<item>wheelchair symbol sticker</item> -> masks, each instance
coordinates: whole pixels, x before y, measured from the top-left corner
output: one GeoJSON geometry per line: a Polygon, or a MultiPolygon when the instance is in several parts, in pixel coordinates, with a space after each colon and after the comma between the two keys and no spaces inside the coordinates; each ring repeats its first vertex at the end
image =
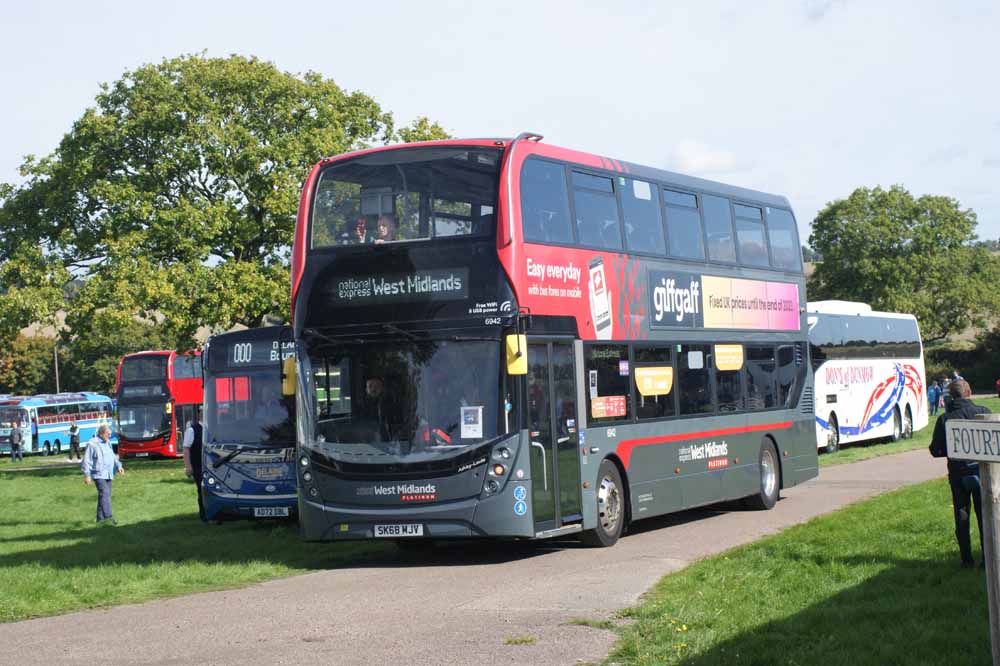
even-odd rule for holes
{"type": "Polygon", "coordinates": [[[522,486],[516,486],[513,493],[515,500],[521,501],[526,499],[526,489],[522,486]]]}
{"type": "Polygon", "coordinates": [[[527,508],[526,502],[522,501],[517,501],[514,505],[514,513],[519,516],[522,516],[526,514],[527,508]]]}

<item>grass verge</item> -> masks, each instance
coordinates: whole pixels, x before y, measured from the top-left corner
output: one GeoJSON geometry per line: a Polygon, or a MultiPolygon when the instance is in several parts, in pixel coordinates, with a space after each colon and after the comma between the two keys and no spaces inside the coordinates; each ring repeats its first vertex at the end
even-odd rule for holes
{"type": "Polygon", "coordinates": [[[203,525],[198,519],[194,485],[185,478],[182,460],[126,464],[127,475],[114,481],[114,511],[119,527],[98,527],[94,524],[97,491],[84,485],[78,468],[56,468],[37,471],[0,471],[0,505],[5,508],[0,527],[0,623],[87,608],[102,607],[200,591],[229,588],[302,572],[330,568],[392,549],[389,544],[323,544],[299,542],[296,525],[284,523],[229,523],[219,526],[203,525]]]}
{"type": "Polygon", "coordinates": [[[813,664],[855,666],[902,664],[987,665],[991,662],[988,609],[983,571],[959,569],[947,481],[937,480],[891,493],[791,528],[778,535],[702,561],[662,579],[644,598],[641,605],[624,613],[636,621],[625,629],[607,662],[624,666],[683,664],[690,666],[754,664],[813,664]]]}
{"type": "MultiPolygon", "coordinates": [[[[883,440],[874,440],[867,443],[849,444],[836,453],[832,454],[821,453],[819,458],[820,466],[833,465],[859,461],[882,456],[918,449],[925,449],[929,446],[937,416],[931,416],[927,426],[914,434],[914,438],[890,442],[883,440]]],[[[973,400],[978,404],[988,407],[992,412],[1000,412],[1000,398],[987,398],[973,400]]]]}

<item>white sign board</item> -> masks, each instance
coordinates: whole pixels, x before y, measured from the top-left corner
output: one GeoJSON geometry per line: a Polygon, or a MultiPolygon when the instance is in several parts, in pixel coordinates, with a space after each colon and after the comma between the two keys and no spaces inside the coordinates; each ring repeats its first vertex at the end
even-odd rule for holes
{"type": "Polygon", "coordinates": [[[982,461],[1000,464],[1000,422],[981,420],[967,420],[954,419],[946,421],[947,456],[952,459],[982,461]]]}

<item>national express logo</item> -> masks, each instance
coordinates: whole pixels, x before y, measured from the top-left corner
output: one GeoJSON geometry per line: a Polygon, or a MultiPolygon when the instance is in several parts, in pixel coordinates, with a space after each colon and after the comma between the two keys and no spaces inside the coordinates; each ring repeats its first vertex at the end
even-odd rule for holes
{"type": "Polygon", "coordinates": [[[703,326],[702,297],[701,276],[692,274],[675,272],[649,271],[652,320],[649,325],[654,328],[672,328],[679,327],[690,328],[703,326]]]}

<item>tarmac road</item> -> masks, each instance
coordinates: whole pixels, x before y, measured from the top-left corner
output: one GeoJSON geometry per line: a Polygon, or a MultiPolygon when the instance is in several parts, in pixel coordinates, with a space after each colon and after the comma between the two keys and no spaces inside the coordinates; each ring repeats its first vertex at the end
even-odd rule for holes
{"type": "Polygon", "coordinates": [[[615,640],[612,632],[566,623],[573,618],[603,619],[619,608],[634,604],[660,577],[697,560],[892,489],[944,475],[944,463],[920,450],[822,469],[820,478],[786,491],[774,510],[763,512],[709,508],[641,522],[612,549],[589,549],[572,542],[521,544],[483,543],[451,545],[421,552],[394,552],[358,565],[269,582],[245,588],[0,625],[0,664],[218,664],[222,665],[337,664],[371,666],[496,664],[569,665],[603,660],[615,640]],[[514,644],[517,637],[533,637],[532,644],[514,644]]]}

